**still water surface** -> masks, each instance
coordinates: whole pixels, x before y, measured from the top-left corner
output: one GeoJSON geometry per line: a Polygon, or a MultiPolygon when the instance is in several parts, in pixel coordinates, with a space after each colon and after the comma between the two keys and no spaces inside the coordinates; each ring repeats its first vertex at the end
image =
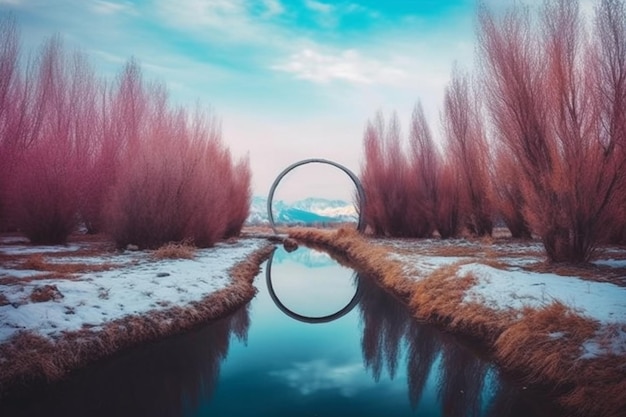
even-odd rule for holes
{"type": "Polygon", "coordinates": [[[368,277],[341,266],[324,253],[301,247],[290,255],[279,247],[272,257],[270,273],[254,281],[260,291],[250,303],[230,316],[191,332],[137,348],[75,373],[72,377],[19,400],[6,401],[0,407],[1,416],[226,416],[424,416],[496,416],[503,417],[556,415],[545,403],[541,404],[526,391],[503,380],[493,366],[453,337],[412,319],[407,308],[368,277]]]}

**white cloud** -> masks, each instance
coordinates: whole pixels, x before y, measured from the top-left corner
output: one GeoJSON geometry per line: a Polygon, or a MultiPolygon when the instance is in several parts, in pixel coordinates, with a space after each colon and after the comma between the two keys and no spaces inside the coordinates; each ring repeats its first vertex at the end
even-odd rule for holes
{"type": "Polygon", "coordinates": [[[312,11],[320,13],[329,13],[331,12],[335,9],[332,5],[320,2],[313,0],[306,0],[304,4],[305,4],[305,7],[312,11]]]}
{"type": "Polygon", "coordinates": [[[98,57],[105,61],[118,65],[123,65],[128,59],[128,57],[123,56],[106,51],[102,50],[91,50],[90,52],[96,57],[98,57]]]}
{"type": "Polygon", "coordinates": [[[92,10],[99,14],[110,15],[124,12],[129,13],[135,13],[132,3],[126,2],[121,3],[102,0],[95,0],[92,5],[92,10]]]}
{"type": "Polygon", "coordinates": [[[339,366],[331,366],[324,360],[314,360],[307,362],[299,362],[295,363],[289,368],[283,370],[270,372],[270,376],[277,377],[285,380],[289,387],[293,388],[299,391],[301,395],[312,395],[319,391],[332,389],[339,390],[340,394],[345,397],[352,397],[360,390],[368,385],[369,380],[366,376],[361,362],[339,366]]]}
{"type": "Polygon", "coordinates": [[[401,83],[406,77],[404,70],[386,65],[377,60],[364,57],[357,51],[353,49],[349,49],[333,54],[319,52],[312,49],[306,48],[290,56],[286,63],[275,65],[271,69],[292,73],[296,78],[312,81],[318,83],[326,83],[336,80],[359,84],[370,84],[374,83],[391,84],[401,83]]]}
{"type": "Polygon", "coordinates": [[[264,17],[271,17],[276,16],[281,14],[285,11],[284,7],[279,0],[263,0],[263,4],[265,8],[265,12],[263,14],[264,17]]]}
{"type": "Polygon", "coordinates": [[[274,44],[280,38],[283,31],[279,26],[272,25],[269,18],[285,12],[281,2],[274,0],[267,0],[262,3],[263,12],[255,16],[252,4],[243,0],[186,0],[183,7],[178,0],[156,0],[156,7],[157,18],[167,26],[189,33],[201,40],[208,42],[217,42],[221,44],[268,45],[274,44]]]}

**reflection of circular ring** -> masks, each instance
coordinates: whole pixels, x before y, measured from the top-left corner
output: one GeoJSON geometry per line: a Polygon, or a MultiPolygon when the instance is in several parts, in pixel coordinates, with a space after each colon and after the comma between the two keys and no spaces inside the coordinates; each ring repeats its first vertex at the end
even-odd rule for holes
{"type": "Polygon", "coordinates": [[[357,278],[357,287],[354,296],[346,306],[334,313],[329,315],[318,317],[305,316],[297,313],[285,306],[278,297],[273,287],[271,276],[271,267],[275,251],[271,253],[266,265],[266,281],[268,290],[273,301],[278,308],[284,313],[295,320],[307,323],[325,323],[333,321],[342,317],[351,311],[358,303],[361,296],[360,279],[357,278]]]}
{"type": "Polygon", "coordinates": [[[356,175],[351,170],[340,164],[329,160],[316,158],[299,161],[293,164],[288,167],[280,173],[272,185],[268,197],[267,204],[268,218],[271,226],[275,234],[277,234],[277,230],[275,224],[272,209],[273,196],[278,185],[283,178],[291,171],[299,166],[311,163],[320,163],[333,166],[341,170],[350,177],[356,188],[358,196],[358,211],[359,217],[358,219],[357,230],[362,233],[365,229],[365,224],[362,216],[364,211],[365,203],[365,193],[361,183],[356,175]]]}

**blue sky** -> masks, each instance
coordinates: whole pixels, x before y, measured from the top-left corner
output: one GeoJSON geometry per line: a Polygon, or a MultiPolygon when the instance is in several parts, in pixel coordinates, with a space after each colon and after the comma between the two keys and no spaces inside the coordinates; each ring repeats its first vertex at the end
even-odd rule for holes
{"type": "MultiPolygon", "coordinates": [[[[165,81],[175,103],[211,107],[222,121],[224,139],[235,156],[249,155],[253,172],[254,194],[266,195],[275,176],[293,161],[312,157],[328,158],[344,164],[358,173],[362,159],[362,135],[366,123],[379,109],[387,114],[396,110],[406,128],[414,104],[421,99],[433,128],[438,129],[442,95],[455,59],[462,67],[471,68],[474,49],[475,0],[401,0],[387,1],[365,0],[332,1],[322,0],[160,0],[125,1],[103,0],[0,0],[0,13],[11,11],[16,17],[21,30],[24,52],[34,49],[47,37],[59,32],[69,50],[78,49],[86,53],[100,75],[113,77],[131,55],[140,62],[146,78],[165,81]]],[[[306,197],[317,181],[329,197],[351,198],[352,189],[339,172],[322,173],[310,168],[298,184],[281,186],[285,198],[306,197]]],[[[494,6],[513,1],[489,0],[494,6]]]]}

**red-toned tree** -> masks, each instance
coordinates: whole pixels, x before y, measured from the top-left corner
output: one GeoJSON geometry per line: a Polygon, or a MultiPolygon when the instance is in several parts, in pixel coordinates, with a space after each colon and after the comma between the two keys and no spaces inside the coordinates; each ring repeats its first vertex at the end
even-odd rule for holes
{"type": "Polygon", "coordinates": [[[623,0],[602,0],[596,8],[595,23],[595,30],[591,45],[591,59],[597,66],[594,72],[595,77],[595,100],[594,105],[599,109],[600,127],[599,133],[601,148],[609,154],[617,154],[610,170],[609,176],[616,177],[616,198],[610,209],[611,229],[609,239],[614,243],[626,244],[626,190],[623,179],[626,174],[624,164],[626,149],[626,23],[626,7],[623,0]]]}
{"type": "Polygon", "coordinates": [[[106,215],[108,228],[118,247],[134,244],[142,248],[154,248],[171,241],[191,240],[197,245],[203,247],[210,246],[220,239],[238,234],[248,213],[250,198],[250,173],[247,159],[234,165],[228,149],[221,142],[221,129],[215,117],[198,110],[192,114],[182,108],[174,109],[170,106],[166,88],[159,84],[146,85],[142,80],[140,68],[131,60],[120,78],[119,99],[114,100],[112,120],[117,120],[117,138],[111,151],[103,154],[103,160],[115,167],[114,182],[110,189],[106,215]]]}
{"type": "Polygon", "coordinates": [[[469,76],[460,72],[455,67],[450,84],[445,90],[443,121],[446,141],[445,146],[451,162],[458,168],[459,202],[459,213],[461,220],[470,233],[478,236],[491,235],[493,228],[491,197],[490,193],[489,170],[490,165],[489,150],[483,125],[480,103],[471,88],[469,76]]]}
{"type": "Polygon", "coordinates": [[[435,212],[434,219],[436,227],[442,239],[457,237],[460,231],[460,219],[459,172],[457,165],[448,158],[443,158],[439,164],[439,169],[437,177],[437,190],[435,200],[435,212]]]}
{"type": "Polygon", "coordinates": [[[70,59],[64,51],[59,37],[53,37],[43,46],[32,71],[26,74],[26,82],[33,84],[25,89],[26,98],[19,117],[26,118],[26,123],[22,123],[24,144],[16,159],[13,179],[10,191],[12,217],[17,227],[34,243],[45,243],[52,244],[63,243],[76,226],[83,168],[82,159],[87,151],[91,130],[89,114],[93,107],[93,97],[87,87],[96,83],[83,57],[75,55],[70,59]]]}
{"type": "Polygon", "coordinates": [[[19,36],[15,19],[11,17],[4,16],[0,18],[0,230],[9,227],[8,213],[9,199],[8,189],[14,169],[14,163],[18,149],[17,138],[18,137],[16,111],[21,106],[20,89],[22,82],[18,69],[19,51],[19,36]]]}
{"type": "Polygon", "coordinates": [[[525,205],[523,191],[518,180],[519,174],[514,158],[509,154],[507,149],[503,147],[499,147],[494,151],[493,162],[493,167],[491,179],[493,186],[493,198],[494,210],[496,214],[505,224],[509,230],[513,238],[520,239],[530,239],[532,235],[529,227],[523,213],[525,205]]]}
{"type": "MultiPolygon", "coordinates": [[[[361,167],[361,182],[364,188],[366,204],[361,214],[366,225],[371,228],[374,234],[380,236],[385,234],[384,208],[382,190],[384,185],[383,180],[386,162],[383,148],[381,126],[376,127],[371,121],[368,121],[363,138],[365,160],[361,167]]],[[[382,121],[382,115],[378,114],[377,119],[379,125],[382,121]]]]}
{"type": "Polygon", "coordinates": [[[584,32],[577,1],[547,0],[542,10],[541,19],[535,22],[528,11],[513,9],[499,20],[483,7],[480,16],[479,42],[482,50],[481,58],[486,72],[484,87],[497,137],[516,165],[524,202],[524,215],[533,231],[540,235],[550,261],[584,262],[589,260],[595,246],[611,229],[616,222],[612,218],[616,205],[623,201],[626,161],[624,153],[626,137],[623,133],[623,107],[625,66],[624,3],[617,0],[602,0],[596,14],[595,37],[597,44],[591,48],[584,32]]]}
{"type": "Polygon", "coordinates": [[[410,145],[409,178],[409,203],[410,212],[406,212],[410,218],[409,222],[412,228],[411,236],[420,238],[431,237],[436,228],[435,221],[435,207],[437,199],[437,185],[440,166],[440,157],[435,146],[430,128],[426,119],[421,103],[419,101],[414,108],[411,121],[409,141],[410,145]]]}
{"type": "Polygon", "coordinates": [[[226,199],[229,204],[229,219],[224,236],[227,238],[239,235],[249,214],[252,196],[251,183],[251,172],[248,157],[241,160],[233,166],[229,183],[229,189],[226,195],[226,199]]]}
{"type": "Polygon", "coordinates": [[[365,160],[361,172],[361,179],[366,197],[364,212],[365,222],[376,235],[407,237],[430,237],[434,229],[433,217],[436,174],[435,170],[437,166],[435,159],[429,159],[436,155],[428,127],[419,104],[413,115],[411,130],[411,159],[403,149],[401,132],[398,119],[395,113],[386,124],[381,112],[377,114],[374,122],[368,121],[364,137],[365,160]]]}

